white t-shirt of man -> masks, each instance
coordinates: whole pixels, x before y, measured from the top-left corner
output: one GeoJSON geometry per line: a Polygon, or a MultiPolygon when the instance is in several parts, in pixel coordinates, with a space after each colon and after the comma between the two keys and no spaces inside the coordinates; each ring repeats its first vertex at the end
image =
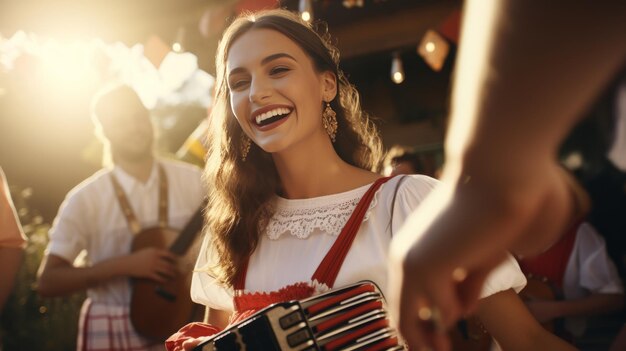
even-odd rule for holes
{"type": "MultiPolygon", "coordinates": [[[[593,293],[616,294],[623,294],[623,286],[613,261],[608,256],[604,239],[589,223],[583,222],[578,228],[573,248],[567,264],[563,280],[563,292],[565,300],[571,300],[583,298],[593,293]]],[[[569,332],[578,337],[583,335],[586,329],[586,317],[571,317],[565,319],[565,327],[569,332]]]]}

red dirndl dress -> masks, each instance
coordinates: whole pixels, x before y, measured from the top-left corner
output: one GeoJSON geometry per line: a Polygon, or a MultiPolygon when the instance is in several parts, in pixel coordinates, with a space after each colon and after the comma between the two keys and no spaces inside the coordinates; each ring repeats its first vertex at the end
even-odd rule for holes
{"type": "MultiPolygon", "coordinates": [[[[236,324],[244,320],[260,310],[272,304],[285,301],[304,299],[332,288],[344,260],[361,225],[363,219],[369,208],[370,204],[381,185],[388,181],[391,177],[385,177],[375,181],[361,199],[333,245],[328,252],[312,276],[310,282],[300,282],[289,285],[276,291],[268,292],[257,292],[251,293],[245,292],[245,284],[248,262],[242,268],[234,283],[235,294],[234,299],[235,312],[231,318],[230,324],[236,324]]],[[[195,322],[186,325],[166,340],[166,348],[170,351],[183,350],[182,345],[185,340],[212,335],[218,333],[222,330],[210,324],[195,322]]]]}

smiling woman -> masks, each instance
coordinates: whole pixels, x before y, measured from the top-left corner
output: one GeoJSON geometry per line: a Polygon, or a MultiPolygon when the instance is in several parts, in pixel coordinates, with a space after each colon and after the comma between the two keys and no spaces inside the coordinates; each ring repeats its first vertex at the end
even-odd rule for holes
{"type": "Polygon", "coordinates": [[[338,51],[304,23],[287,11],[272,11],[264,15],[258,12],[252,20],[243,17],[234,22],[224,34],[217,55],[217,94],[209,126],[210,141],[206,172],[212,189],[210,210],[207,214],[209,227],[223,260],[218,274],[223,281],[232,282],[243,261],[254,251],[265,224],[271,216],[273,201],[277,194],[292,198],[312,197],[316,191],[325,196],[337,191],[326,187],[342,187],[347,190],[370,182],[378,176],[367,171],[375,169],[381,156],[381,147],[377,133],[368,117],[361,110],[357,92],[338,67],[338,51]],[[336,113],[339,139],[333,144],[322,125],[322,108],[327,102],[336,113]],[[338,184],[330,179],[347,169],[358,174],[357,184],[338,184]],[[309,185],[311,175],[324,171],[329,179],[318,178],[317,184],[309,185]],[[245,163],[242,154],[249,139],[253,142],[245,163]]]}

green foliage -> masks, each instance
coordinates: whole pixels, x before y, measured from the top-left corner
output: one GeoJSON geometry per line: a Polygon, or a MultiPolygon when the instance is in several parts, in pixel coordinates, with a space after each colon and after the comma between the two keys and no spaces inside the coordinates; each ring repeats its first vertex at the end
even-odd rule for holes
{"type": "MultiPolygon", "coordinates": [[[[60,298],[43,298],[38,295],[36,289],[36,274],[44,253],[48,240],[47,236],[49,225],[42,223],[41,217],[33,216],[28,224],[24,225],[24,230],[29,239],[21,267],[17,277],[15,288],[4,309],[1,322],[0,335],[3,345],[3,351],[34,350],[75,350],[79,311],[85,297],[83,293],[60,298]]],[[[26,207],[20,208],[18,204],[21,222],[26,223],[27,212],[26,207]]]]}

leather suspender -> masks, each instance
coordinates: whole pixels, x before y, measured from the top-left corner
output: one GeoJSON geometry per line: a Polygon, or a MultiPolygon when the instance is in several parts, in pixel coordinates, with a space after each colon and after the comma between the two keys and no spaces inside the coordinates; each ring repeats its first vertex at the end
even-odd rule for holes
{"type": "MultiPolygon", "coordinates": [[[[110,174],[110,178],[123,213],[127,221],[128,226],[132,233],[136,235],[142,231],[141,225],[138,220],[119,182],[112,172],[110,174]]],[[[168,227],[168,202],[167,177],[161,164],[158,164],[159,178],[159,192],[158,215],[158,219],[159,227],[164,228],[168,227]]]]}

